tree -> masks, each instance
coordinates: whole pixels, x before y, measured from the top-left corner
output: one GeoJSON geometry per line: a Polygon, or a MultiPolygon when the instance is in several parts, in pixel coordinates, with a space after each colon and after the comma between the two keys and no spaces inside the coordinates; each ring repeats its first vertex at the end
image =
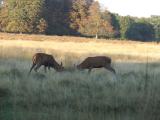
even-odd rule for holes
{"type": "Polygon", "coordinates": [[[114,32],[114,36],[115,38],[119,38],[120,36],[120,25],[119,20],[120,16],[118,14],[110,13],[111,17],[111,24],[113,27],[114,32]]]}
{"type": "Polygon", "coordinates": [[[149,41],[154,39],[154,31],[153,27],[150,23],[142,22],[137,22],[139,23],[135,23],[130,26],[130,29],[129,27],[126,33],[127,40],[128,39],[137,40],[145,41],[149,41]]]}
{"type": "Polygon", "coordinates": [[[88,22],[85,27],[85,31],[87,35],[94,36],[97,38],[99,37],[97,36],[103,37],[107,37],[107,38],[111,36],[112,33],[113,35],[113,28],[110,23],[110,17],[107,12],[106,10],[103,14],[102,14],[100,10],[100,7],[98,2],[93,2],[89,9],[89,15],[87,21],[88,22]]]}
{"type": "Polygon", "coordinates": [[[0,31],[5,31],[6,26],[7,26],[9,21],[8,16],[8,11],[10,10],[7,9],[7,5],[5,1],[3,5],[1,3],[0,12],[0,31]]]}
{"type": "Polygon", "coordinates": [[[96,38],[98,38],[99,29],[102,24],[100,11],[100,7],[98,2],[93,2],[91,6],[90,5],[89,14],[89,18],[88,16],[89,22],[91,24],[89,24],[91,28],[91,33],[90,31],[91,35],[96,35],[96,38]]]}
{"type": "Polygon", "coordinates": [[[126,33],[128,29],[129,27],[130,29],[130,26],[134,23],[134,19],[129,16],[120,16],[119,20],[120,28],[120,34],[122,39],[126,39],[127,38],[126,33]]]}
{"type": "Polygon", "coordinates": [[[71,33],[71,29],[69,23],[69,14],[71,6],[72,0],[45,0],[44,10],[43,15],[46,21],[47,21],[48,27],[46,33],[47,31],[47,34],[65,35],[69,35],[71,33]]]}
{"type": "MultiPolygon", "coordinates": [[[[3,31],[11,32],[24,33],[32,33],[37,32],[36,30],[39,22],[42,18],[42,12],[43,8],[44,0],[6,0],[5,3],[6,4],[2,11],[6,11],[7,11],[6,18],[7,20],[6,25],[7,26],[3,25],[3,31]]],[[[3,21],[5,20],[1,19],[1,23],[5,22],[3,21]]],[[[3,13],[1,11],[1,15],[0,15],[1,17],[3,13]]]]}
{"type": "Polygon", "coordinates": [[[87,23],[87,19],[89,12],[88,14],[89,7],[93,1],[91,0],[73,0],[70,13],[70,18],[69,16],[70,20],[70,27],[74,30],[80,33],[80,34],[84,34],[85,32],[85,27],[87,23]]]}
{"type": "Polygon", "coordinates": [[[152,23],[155,33],[155,38],[158,42],[160,39],[160,16],[150,16],[152,17],[147,20],[151,25],[152,23]]]}
{"type": "Polygon", "coordinates": [[[44,34],[48,26],[46,21],[42,18],[42,19],[39,20],[39,22],[37,26],[37,33],[39,33],[44,34]]]}

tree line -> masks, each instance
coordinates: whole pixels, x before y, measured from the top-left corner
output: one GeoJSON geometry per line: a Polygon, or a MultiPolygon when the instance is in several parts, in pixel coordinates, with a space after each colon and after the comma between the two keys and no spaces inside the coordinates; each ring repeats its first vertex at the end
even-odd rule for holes
{"type": "Polygon", "coordinates": [[[129,39],[144,41],[155,40],[160,40],[160,16],[152,16],[149,18],[139,18],[128,16],[121,16],[117,14],[112,13],[107,10],[101,10],[100,6],[98,2],[93,0],[3,0],[0,5],[0,32],[23,33],[45,34],[52,35],[70,35],[90,37],[103,38],[118,38],[122,40],[129,39]]]}

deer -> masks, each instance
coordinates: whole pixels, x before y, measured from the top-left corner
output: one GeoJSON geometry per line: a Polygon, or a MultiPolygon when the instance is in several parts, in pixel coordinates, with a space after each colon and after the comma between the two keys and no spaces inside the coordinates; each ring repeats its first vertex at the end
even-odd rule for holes
{"type": "Polygon", "coordinates": [[[90,73],[93,68],[104,68],[110,71],[115,74],[116,74],[116,72],[111,66],[111,58],[106,56],[97,56],[93,57],[87,57],[86,60],[85,58],[83,62],[76,66],[77,68],[77,69],[81,70],[86,69],[88,69],[88,73],[90,73]]]}
{"type": "Polygon", "coordinates": [[[49,71],[51,69],[49,68],[53,68],[57,71],[60,72],[64,70],[64,68],[61,61],[61,64],[58,64],[52,55],[51,55],[44,53],[35,53],[32,58],[32,64],[33,62],[31,69],[30,67],[29,75],[34,67],[34,69],[36,73],[38,69],[43,65],[46,73],[46,68],[47,66],[49,71]]]}

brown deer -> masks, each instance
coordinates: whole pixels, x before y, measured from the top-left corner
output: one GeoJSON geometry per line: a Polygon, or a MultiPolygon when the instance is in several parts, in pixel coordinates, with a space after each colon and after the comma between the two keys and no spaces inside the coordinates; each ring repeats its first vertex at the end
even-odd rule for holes
{"type": "Polygon", "coordinates": [[[89,74],[93,68],[102,68],[103,67],[112,72],[115,74],[116,72],[115,71],[111,66],[111,58],[104,56],[97,56],[93,57],[90,57],[86,58],[83,62],[78,65],[77,66],[78,69],[88,69],[89,74]]]}
{"type": "Polygon", "coordinates": [[[52,68],[56,69],[55,70],[59,72],[64,70],[64,66],[63,68],[62,63],[61,61],[61,65],[58,64],[52,55],[50,55],[43,53],[38,53],[34,54],[34,55],[32,59],[32,63],[33,62],[31,69],[30,67],[29,75],[34,67],[34,69],[37,73],[37,71],[43,64],[44,66],[45,71],[46,73],[46,68],[47,66],[49,70],[51,66],[52,68]]]}

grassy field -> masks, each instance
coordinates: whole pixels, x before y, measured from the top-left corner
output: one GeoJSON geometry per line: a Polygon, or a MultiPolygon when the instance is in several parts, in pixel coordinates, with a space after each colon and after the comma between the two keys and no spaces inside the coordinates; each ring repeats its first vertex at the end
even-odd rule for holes
{"type": "Polygon", "coordinates": [[[160,48],[158,44],[154,43],[147,43],[127,41],[120,42],[116,40],[100,40],[62,36],[61,37],[55,36],[22,35],[10,34],[5,34],[1,33],[0,42],[0,120],[76,120],[143,120],[160,120],[160,114],[159,110],[160,106],[160,80],[159,82],[160,74],[159,52],[160,48]],[[60,73],[56,72],[53,70],[49,71],[45,74],[42,66],[38,73],[33,72],[29,77],[27,74],[32,64],[31,57],[35,52],[44,52],[52,54],[58,62],[62,62],[66,68],[73,68],[73,64],[79,64],[86,56],[105,55],[112,57],[113,61],[112,65],[116,70],[117,74],[116,76],[104,69],[95,69],[89,75],[87,71],[80,71],[73,69],[60,73]]]}
{"type": "Polygon", "coordinates": [[[4,57],[13,56],[11,57],[16,57],[18,56],[22,58],[26,57],[31,58],[32,55],[36,52],[43,52],[51,54],[55,55],[54,56],[63,60],[67,57],[66,56],[70,58],[71,56],[77,60],[82,58],[83,59],[87,56],[105,55],[110,56],[111,56],[113,60],[120,61],[126,61],[130,60],[138,62],[145,61],[148,56],[150,62],[151,61],[156,61],[160,60],[160,51],[159,53],[160,47],[158,43],[152,42],[145,43],[143,42],[126,41],[110,40],[101,39],[95,40],[97,39],[83,38],[78,37],[56,36],[34,35],[29,35],[19,34],[21,35],[13,34],[8,34],[0,33],[0,51],[2,56],[4,57]]]}

